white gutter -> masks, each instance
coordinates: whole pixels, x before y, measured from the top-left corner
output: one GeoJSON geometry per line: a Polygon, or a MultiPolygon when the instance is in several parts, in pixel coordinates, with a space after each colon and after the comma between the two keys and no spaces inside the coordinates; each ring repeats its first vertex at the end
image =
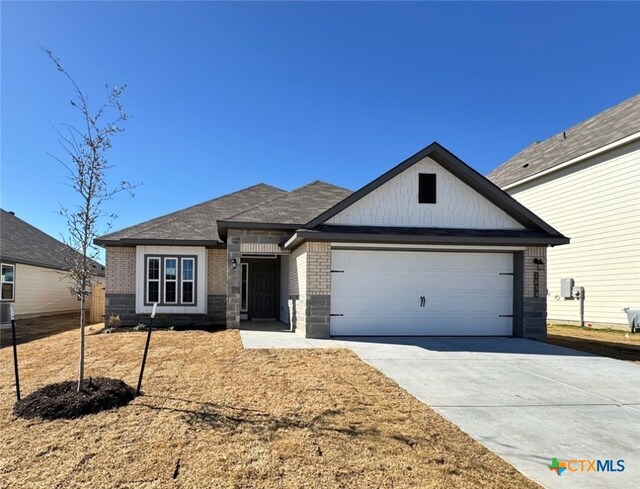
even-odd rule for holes
{"type": "Polygon", "coordinates": [[[548,169],[502,187],[502,190],[506,191],[514,187],[521,185],[530,181],[580,162],[596,156],[629,143],[634,141],[640,139],[640,132],[638,132],[596,149],[548,169]]]}

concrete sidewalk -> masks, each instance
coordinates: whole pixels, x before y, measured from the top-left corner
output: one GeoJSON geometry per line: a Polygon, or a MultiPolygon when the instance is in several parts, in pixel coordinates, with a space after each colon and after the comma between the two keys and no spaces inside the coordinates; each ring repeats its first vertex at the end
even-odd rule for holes
{"type": "Polygon", "coordinates": [[[249,330],[240,329],[240,335],[245,349],[297,349],[330,348],[344,348],[344,346],[333,340],[317,339],[308,339],[300,335],[290,331],[282,330],[277,331],[269,330],[261,330],[256,327],[249,330]]]}
{"type": "Polygon", "coordinates": [[[300,348],[345,347],[395,381],[408,392],[427,404],[531,478],[548,488],[625,488],[640,487],[640,366],[633,364],[534,341],[512,338],[346,338],[328,340],[309,340],[295,334],[241,331],[245,348],[300,348]],[[581,472],[579,461],[570,466],[577,472],[567,470],[559,476],[548,468],[553,457],[560,460],[613,460],[614,469],[618,460],[624,460],[624,472],[581,472]]]}

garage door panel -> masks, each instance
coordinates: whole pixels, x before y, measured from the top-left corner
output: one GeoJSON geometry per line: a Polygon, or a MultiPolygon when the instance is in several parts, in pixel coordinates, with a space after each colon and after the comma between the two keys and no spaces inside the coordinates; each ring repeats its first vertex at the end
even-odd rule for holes
{"type": "Polygon", "coordinates": [[[507,253],[400,252],[389,251],[334,250],[332,254],[331,301],[331,335],[512,335],[512,320],[511,316],[513,305],[513,254],[507,253]],[[425,307],[420,306],[420,296],[425,296],[425,307]]]}
{"type": "Polygon", "coordinates": [[[510,336],[512,332],[511,318],[496,318],[492,315],[488,316],[477,315],[473,317],[463,316],[444,316],[439,320],[435,318],[420,325],[420,331],[416,332],[416,323],[414,318],[410,316],[402,316],[371,314],[360,314],[357,322],[344,317],[331,317],[332,334],[338,336],[413,336],[417,335],[432,336],[510,336]]]}
{"type": "Polygon", "coordinates": [[[334,314],[347,309],[356,312],[360,310],[367,311],[372,311],[372,304],[375,304],[375,310],[379,313],[383,313],[387,311],[404,311],[408,313],[415,314],[412,310],[420,307],[420,296],[416,295],[393,296],[383,293],[378,293],[374,294],[351,294],[347,297],[333,297],[331,303],[331,310],[334,314]]]}

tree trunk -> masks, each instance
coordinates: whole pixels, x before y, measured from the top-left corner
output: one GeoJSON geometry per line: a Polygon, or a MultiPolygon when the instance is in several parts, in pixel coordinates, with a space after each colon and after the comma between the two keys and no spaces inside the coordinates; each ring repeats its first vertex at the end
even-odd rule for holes
{"type": "Polygon", "coordinates": [[[79,376],[77,392],[81,392],[84,387],[84,365],[85,343],[85,321],[84,300],[85,302],[84,293],[83,289],[80,294],[80,344],[79,367],[79,376]]]}

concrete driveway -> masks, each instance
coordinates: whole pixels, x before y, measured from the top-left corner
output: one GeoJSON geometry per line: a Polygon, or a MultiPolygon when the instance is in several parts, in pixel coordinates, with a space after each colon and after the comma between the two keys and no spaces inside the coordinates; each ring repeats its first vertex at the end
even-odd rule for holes
{"type": "Polygon", "coordinates": [[[548,487],[569,488],[623,488],[640,487],[640,366],[529,340],[506,338],[343,338],[336,343],[351,349],[362,359],[379,370],[531,478],[548,487]],[[576,460],[613,460],[614,468],[618,459],[624,460],[624,472],[587,471],[588,462],[584,462],[585,472],[580,472],[580,462],[573,462],[570,467],[578,472],[564,471],[560,477],[548,468],[553,456],[561,461],[576,460]]]}
{"type": "Polygon", "coordinates": [[[240,331],[245,348],[349,348],[365,361],[395,381],[406,390],[460,427],[465,432],[511,463],[529,477],[547,487],[558,488],[640,488],[640,366],[552,345],[523,339],[505,338],[346,338],[327,340],[308,340],[292,332],[240,331]],[[572,460],[613,460],[614,469],[619,458],[624,460],[624,472],[588,471],[589,463],[584,461],[585,472],[580,471],[580,461],[570,465],[577,472],[565,471],[559,476],[548,468],[555,456],[560,462],[572,460]]]}

